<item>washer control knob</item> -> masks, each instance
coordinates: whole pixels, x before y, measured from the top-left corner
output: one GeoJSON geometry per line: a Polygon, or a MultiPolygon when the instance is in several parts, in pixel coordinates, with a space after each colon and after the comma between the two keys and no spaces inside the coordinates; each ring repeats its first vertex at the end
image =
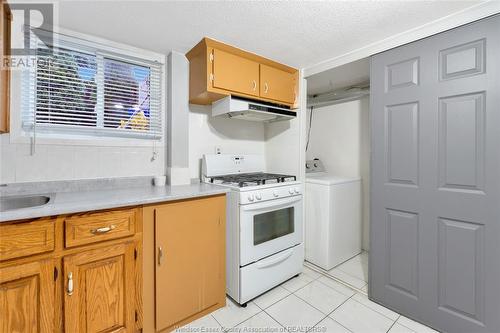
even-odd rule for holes
{"type": "Polygon", "coordinates": [[[262,198],[261,194],[256,194],[255,197],[257,200],[261,200],[262,198]]]}
{"type": "Polygon", "coordinates": [[[255,201],[254,200],[254,195],[248,195],[248,200],[251,202],[255,201]]]}

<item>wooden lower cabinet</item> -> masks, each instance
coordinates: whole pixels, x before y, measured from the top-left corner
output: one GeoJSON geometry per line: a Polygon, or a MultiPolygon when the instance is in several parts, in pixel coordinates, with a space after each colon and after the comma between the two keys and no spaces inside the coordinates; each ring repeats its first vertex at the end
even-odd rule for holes
{"type": "Polygon", "coordinates": [[[48,333],[54,331],[54,292],[55,288],[54,275],[54,262],[50,259],[3,267],[0,269],[0,332],[5,332],[48,333]]]}
{"type": "Polygon", "coordinates": [[[64,288],[64,304],[65,332],[133,332],[135,328],[135,313],[134,242],[128,242],[88,251],[68,256],[63,259],[65,279],[64,288]]]}
{"type": "Polygon", "coordinates": [[[155,288],[145,286],[144,323],[144,332],[169,332],[225,305],[225,220],[226,212],[225,195],[168,203],[144,208],[144,243],[152,245],[144,248],[144,269],[145,279],[150,280],[150,276],[155,278],[155,288]],[[151,311],[155,316],[148,315],[151,311]]]}
{"type": "Polygon", "coordinates": [[[111,222],[117,225],[123,218],[123,210],[109,210],[104,212],[75,214],[55,217],[0,223],[0,333],[49,333],[60,332],[82,333],[141,332],[142,326],[142,207],[129,208],[136,217],[125,233],[119,232],[111,233],[120,227],[111,228],[106,239],[92,231],[96,228],[106,231],[111,222]],[[82,231],[85,241],[81,246],[65,243],[65,221],[72,221],[71,227],[79,223],[86,228],[89,216],[93,216],[92,228],[87,228],[87,234],[82,231]]]}
{"type": "Polygon", "coordinates": [[[226,202],[225,195],[214,196],[146,206],[10,222],[0,224],[0,333],[64,333],[103,333],[166,332],[188,323],[225,305],[225,234],[226,202]]]}

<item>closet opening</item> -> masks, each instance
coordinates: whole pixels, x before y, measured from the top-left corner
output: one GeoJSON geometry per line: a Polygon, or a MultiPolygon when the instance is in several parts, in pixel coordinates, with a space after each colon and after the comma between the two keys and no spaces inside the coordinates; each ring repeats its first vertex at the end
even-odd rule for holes
{"type": "Polygon", "coordinates": [[[368,289],[368,266],[370,211],[370,58],[365,58],[307,77],[307,118],[305,218],[305,253],[306,265],[342,283],[366,293],[368,289]]]}

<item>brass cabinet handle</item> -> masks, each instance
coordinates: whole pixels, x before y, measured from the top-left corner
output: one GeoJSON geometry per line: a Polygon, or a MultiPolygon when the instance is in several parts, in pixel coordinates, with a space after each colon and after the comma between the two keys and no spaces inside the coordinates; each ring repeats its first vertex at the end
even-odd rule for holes
{"type": "Polygon", "coordinates": [[[160,266],[162,264],[163,260],[163,250],[161,246],[158,249],[158,265],[160,266]]]}
{"type": "Polygon", "coordinates": [[[115,225],[111,225],[107,227],[102,227],[94,229],[92,229],[89,231],[93,234],[104,234],[116,228],[116,226],[115,225]]]}
{"type": "Polygon", "coordinates": [[[269,87],[267,81],[264,85],[264,93],[267,93],[269,89],[269,87]]]}
{"type": "Polygon", "coordinates": [[[73,284],[73,277],[72,272],[69,272],[68,275],[68,279],[67,292],[68,296],[74,295],[73,294],[74,287],[73,284]]]}
{"type": "Polygon", "coordinates": [[[251,83],[253,83],[253,87],[252,90],[255,91],[256,91],[257,85],[256,80],[252,80],[254,81],[251,83]]]}

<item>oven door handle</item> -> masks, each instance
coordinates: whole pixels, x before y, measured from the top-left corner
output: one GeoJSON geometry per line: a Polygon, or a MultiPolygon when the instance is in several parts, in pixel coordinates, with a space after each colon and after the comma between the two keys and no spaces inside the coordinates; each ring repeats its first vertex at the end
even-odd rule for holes
{"type": "Polygon", "coordinates": [[[279,256],[274,258],[266,259],[261,260],[256,263],[256,267],[260,269],[264,269],[282,262],[289,258],[293,253],[295,248],[291,248],[291,249],[283,251],[282,255],[279,256]]]}
{"type": "Polygon", "coordinates": [[[243,205],[240,206],[243,211],[255,211],[264,209],[269,208],[277,208],[277,209],[285,207],[302,200],[302,195],[292,197],[288,198],[278,199],[261,202],[251,204],[243,205]]]}

